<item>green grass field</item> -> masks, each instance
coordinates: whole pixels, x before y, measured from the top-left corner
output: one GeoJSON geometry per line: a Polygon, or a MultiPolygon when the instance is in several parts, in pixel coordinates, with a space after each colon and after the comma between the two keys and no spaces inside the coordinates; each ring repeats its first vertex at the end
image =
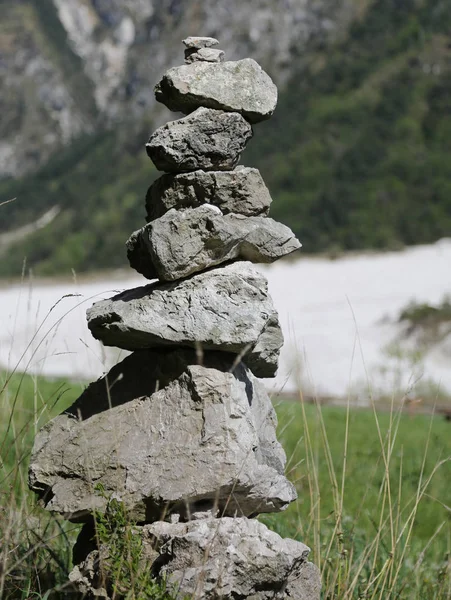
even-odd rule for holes
{"type": "MultiPolygon", "coordinates": [[[[297,538],[312,547],[311,559],[322,569],[323,599],[360,598],[438,600],[451,598],[451,424],[442,417],[406,414],[303,404],[299,398],[276,404],[279,420],[279,436],[288,456],[287,473],[298,489],[299,499],[285,513],[262,517],[265,523],[283,536],[297,538]]],[[[70,566],[71,548],[78,528],[54,518],[36,506],[26,484],[27,464],[34,434],[45,421],[72,403],[82,390],[82,386],[17,374],[9,378],[4,373],[0,375],[0,443],[1,451],[0,478],[0,598],[67,598],[64,586],[70,566]]]]}
{"type": "Polygon", "coordinates": [[[312,548],[312,558],[321,569],[325,598],[415,598],[422,599],[451,598],[450,559],[451,535],[451,424],[441,417],[384,412],[302,404],[297,402],[278,404],[279,436],[289,458],[287,474],[297,487],[299,499],[286,513],[265,519],[267,524],[284,536],[296,537],[312,548]]]}
{"type": "Polygon", "coordinates": [[[71,550],[78,528],[53,517],[37,506],[27,486],[27,471],[30,453],[36,431],[46,422],[73,402],[83,388],[79,385],[69,385],[62,381],[52,381],[21,374],[8,375],[0,371],[0,598],[15,599],[29,599],[65,598],[64,586],[70,568],[71,550]],[[54,588],[62,588],[60,595],[45,593],[54,588]]]}

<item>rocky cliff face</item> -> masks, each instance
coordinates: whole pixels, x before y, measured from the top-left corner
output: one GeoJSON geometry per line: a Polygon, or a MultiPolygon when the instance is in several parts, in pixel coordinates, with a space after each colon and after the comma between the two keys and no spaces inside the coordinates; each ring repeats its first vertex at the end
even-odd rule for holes
{"type": "Polygon", "coordinates": [[[2,114],[0,129],[0,176],[18,176],[43,164],[52,152],[77,137],[108,125],[130,119],[141,119],[148,113],[157,121],[166,119],[156,105],[152,91],[153,85],[166,68],[180,61],[180,41],[188,33],[196,34],[200,31],[219,38],[229,60],[250,55],[261,63],[281,87],[292,71],[311,49],[341,36],[359,9],[353,0],[238,0],[194,2],[190,0],[1,0],[2,17],[0,27],[0,106],[2,114]]]}

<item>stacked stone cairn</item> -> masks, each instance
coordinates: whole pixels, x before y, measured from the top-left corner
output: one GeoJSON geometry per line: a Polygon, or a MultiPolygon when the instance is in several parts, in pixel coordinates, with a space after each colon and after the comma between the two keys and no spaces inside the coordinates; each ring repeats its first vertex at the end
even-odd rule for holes
{"type": "Polygon", "coordinates": [[[275,435],[276,417],[265,388],[255,377],[274,377],[283,340],[275,308],[268,293],[267,279],[250,263],[270,263],[297,250],[301,246],[290,229],[266,216],[272,199],[257,169],[235,166],[253,133],[252,125],[270,117],[276,107],[277,89],[270,78],[253,59],[225,62],[214,38],[186,38],[185,65],[169,69],[155,88],[156,98],[170,109],[188,115],[157,128],[147,144],[147,153],[159,170],[166,172],[147,190],[147,224],[131,236],[127,244],[130,266],[154,282],[94,304],[87,314],[89,329],[103,344],[133,351],[128,357],[84,391],[75,404],[44,427],[37,436],[30,465],[30,485],[48,509],[84,525],[75,549],[71,579],[86,596],[109,598],[108,584],[98,578],[99,562],[105,549],[93,547],[93,514],[104,514],[111,497],[121,501],[136,525],[134,535],[140,536],[147,566],[157,579],[164,577],[172,594],[179,598],[319,599],[320,585],[317,568],[306,560],[310,551],[304,544],[280,537],[254,518],[259,514],[284,510],[297,496],[294,488],[284,475],[286,457],[275,435]]]}

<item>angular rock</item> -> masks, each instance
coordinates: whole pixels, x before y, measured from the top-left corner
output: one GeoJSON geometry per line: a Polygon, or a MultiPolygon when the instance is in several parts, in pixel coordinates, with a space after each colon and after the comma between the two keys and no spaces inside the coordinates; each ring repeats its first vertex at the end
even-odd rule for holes
{"type": "Polygon", "coordinates": [[[76,403],[69,410],[50,421],[37,435],[31,459],[29,474],[30,487],[42,497],[46,508],[76,521],[87,521],[93,510],[105,511],[109,498],[113,496],[124,503],[132,519],[147,523],[175,514],[185,520],[198,511],[219,511],[220,515],[246,516],[282,510],[296,497],[295,491],[284,475],[285,455],[275,436],[276,417],[270,400],[263,386],[242,363],[233,368],[234,357],[223,353],[205,353],[200,365],[195,351],[181,350],[170,352],[141,351],[133,354],[112,369],[108,375],[88,387],[76,403]],[[103,495],[96,492],[97,484],[103,485],[103,495]]]}
{"type": "Polygon", "coordinates": [[[190,115],[181,119],[167,123],[154,132],[146,145],[147,153],[154,163],[157,169],[168,172],[181,172],[199,170],[230,170],[235,167],[246,144],[252,136],[252,129],[248,122],[239,114],[204,108],[199,108],[190,115]]]}
{"type": "Polygon", "coordinates": [[[258,169],[238,166],[232,171],[205,171],[201,170],[173,175],[167,174],[162,176],[155,181],[149,189],[146,198],[147,220],[151,221],[161,216],[171,209],[193,208],[205,204],[212,204],[219,207],[223,214],[234,213],[249,216],[267,215],[272,200],[269,192],[258,169]]]}
{"type": "Polygon", "coordinates": [[[163,281],[174,281],[231,260],[246,260],[256,263],[270,263],[299,249],[301,245],[289,228],[267,217],[249,217],[233,214],[224,215],[216,206],[206,204],[199,207],[180,211],[173,208],[160,218],[153,221],[138,231],[133,233],[127,243],[127,254],[131,267],[149,279],[157,278],[163,281]]]}
{"type": "MultiPolygon", "coordinates": [[[[105,564],[109,557],[109,554],[106,548],[102,548],[100,552],[96,550],[91,551],[79,565],[76,564],[69,574],[69,581],[72,587],[80,594],[83,599],[91,599],[112,600],[113,594],[113,590],[107,590],[107,587],[111,588],[112,584],[106,580],[105,573],[105,564]]],[[[119,600],[117,592],[114,596],[115,600],[119,600]]]]}
{"type": "Polygon", "coordinates": [[[185,63],[188,64],[195,62],[200,61],[215,63],[224,62],[224,53],[222,50],[210,48],[201,48],[199,49],[191,48],[185,50],[185,63]]]}
{"type": "MultiPolygon", "coordinates": [[[[169,591],[179,600],[190,598],[201,600],[220,598],[226,600],[246,599],[261,600],[319,600],[321,588],[320,575],[316,566],[308,561],[309,548],[303,544],[289,539],[284,539],[261,523],[253,519],[223,517],[219,519],[212,518],[174,524],[161,521],[135,529],[135,535],[140,536],[143,543],[143,567],[151,570],[156,577],[166,580],[169,591]]],[[[83,593],[100,594],[105,591],[97,582],[100,566],[108,556],[108,549],[104,547],[90,553],[82,563],[73,569],[70,578],[83,593]]],[[[110,598],[108,594],[100,597],[110,598]]]]}
{"type": "Polygon", "coordinates": [[[196,62],[169,69],[155,88],[155,96],[158,101],[166,105],[170,110],[187,114],[199,107],[205,107],[241,113],[251,124],[270,118],[274,111],[277,103],[277,88],[271,79],[253,59],[246,58],[238,61],[228,61],[215,64],[204,62],[196,62]]]}
{"type": "Polygon", "coordinates": [[[115,346],[129,350],[175,346],[186,346],[204,350],[218,350],[238,354],[257,377],[272,377],[276,374],[279,351],[284,342],[276,311],[269,295],[266,278],[246,262],[238,262],[214,270],[198,274],[188,279],[169,284],[154,284],[126,291],[109,299],[95,303],[87,312],[88,326],[93,336],[107,346],[115,346]]]}
{"type": "Polygon", "coordinates": [[[219,42],[217,39],[210,37],[195,36],[191,36],[186,38],[182,41],[186,48],[189,49],[195,48],[194,49],[210,48],[219,44],[219,42]]]}

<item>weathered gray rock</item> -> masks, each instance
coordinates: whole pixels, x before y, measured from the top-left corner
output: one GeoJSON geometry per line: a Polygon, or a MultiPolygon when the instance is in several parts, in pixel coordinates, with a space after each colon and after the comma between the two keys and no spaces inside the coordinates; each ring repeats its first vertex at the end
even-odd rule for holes
{"type": "MultiPolygon", "coordinates": [[[[321,588],[319,571],[316,566],[308,561],[309,548],[303,544],[289,539],[284,539],[261,523],[253,519],[224,517],[219,519],[213,518],[174,524],[162,521],[136,528],[134,533],[143,539],[144,568],[152,569],[155,576],[166,580],[169,590],[177,599],[192,598],[198,600],[211,600],[220,598],[227,600],[245,599],[260,600],[319,600],[321,588]]],[[[99,552],[95,549],[79,566],[75,567],[70,576],[71,580],[84,592],[105,591],[95,582],[100,563],[108,557],[108,549],[104,547],[99,552]]]]}
{"type": "Polygon", "coordinates": [[[110,299],[95,303],[87,312],[88,325],[94,337],[107,346],[115,346],[129,350],[175,346],[186,346],[206,350],[219,350],[239,355],[257,377],[271,377],[275,375],[279,353],[283,339],[276,312],[269,294],[266,278],[246,262],[238,262],[199,274],[188,279],[169,284],[154,284],[126,291],[110,299]]]}
{"type": "MultiPolygon", "coordinates": [[[[69,581],[72,587],[81,594],[84,600],[98,599],[107,600],[111,600],[113,593],[110,594],[106,587],[111,587],[111,583],[106,580],[105,567],[109,557],[109,551],[104,547],[99,551],[95,550],[91,551],[79,565],[75,565],[69,575],[69,581]]],[[[115,600],[119,600],[120,596],[116,593],[114,596],[115,600]]]]}
{"type": "Polygon", "coordinates": [[[195,62],[202,61],[206,62],[215,63],[223,62],[225,54],[222,50],[210,48],[201,48],[199,49],[191,48],[185,50],[185,63],[188,64],[195,62]]]}
{"type": "Polygon", "coordinates": [[[197,511],[218,510],[220,515],[251,515],[282,510],[296,497],[295,491],[284,475],[285,455],[275,436],[276,417],[270,400],[263,386],[242,363],[233,368],[233,356],[219,353],[205,353],[200,365],[195,351],[182,350],[171,352],[140,351],[128,357],[104,378],[89,386],[72,408],[47,424],[37,435],[30,463],[30,487],[43,497],[46,508],[77,521],[86,521],[94,509],[104,511],[109,497],[120,499],[133,519],[148,523],[176,513],[184,520],[197,511]],[[103,486],[104,494],[95,493],[97,483],[103,486]]]}
{"type": "Polygon", "coordinates": [[[233,214],[223,215],[219,208],[208,203],[199,207],[186,209],[182,211],[172,209],[133,234],[127,242],[128,256],[131,267],[151,280],[157,278],[164,282],[180,279],[228,261],[240,259],[258,263],[270,263],[299,249],[301,245],[289,228],[267,217],[249,217],[233,214]]]}
{"type": "Polygon", "coordinates": [[[173,175],[169,174],[164,175],[157,179],[149,189],[146,198],[147,220],[151,221],[161,216],[172,208],[180,209],[194,207],[208,203],[219,207],[224,214],[233,213],[249,216],[267,215],[272,200],[269,192],[258,169],[239,166],[232,171],[205,171],[201,170],[173,175]]]}
{"type": "Polygon", "coordinates": [[[154,163],[157,169],[168,172],[181,172],[199,170],[230,170],[235,167],[246,144],[252,136],[252,129],[248,122],[239,114],[204,108],[199,108],[190,115],[181,119],[167,123],[154,132],[146,145],[147,153],[154,163]]]}
{"type": "Polygon", "coordinates": [[[191,36],[186,38],[182,41],[187,49],[195,49],[210,48],[219,44],[219,41],[215,38],[209,37],[195,36],[191,36]]]}
{"type": "Polygon", "coordinates": [[[274,111],[277,103],[277,88],[271,79],[253,59],[247,58],[239,61],[228,61],[217,64],[205,62],[196,62],[169,69],[155,88],[155,96],[158,101],[163,103],[171,110],[187,114],[201,106],[227,111],[240,112],[251,124],[270,118],[274,111]]]}

